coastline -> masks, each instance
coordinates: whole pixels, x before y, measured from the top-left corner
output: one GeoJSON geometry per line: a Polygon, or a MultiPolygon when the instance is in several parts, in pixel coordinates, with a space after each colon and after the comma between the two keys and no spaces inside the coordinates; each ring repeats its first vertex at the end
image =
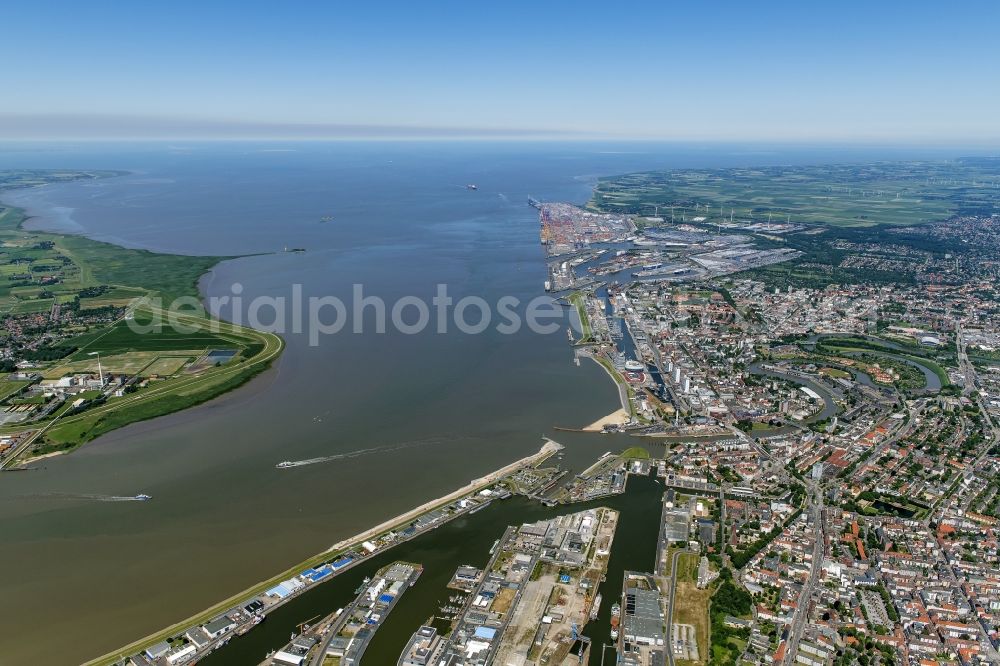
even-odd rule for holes
{"type": "Polygon", "coordinates": [[[628,422],[630,418],[628,411],[623,408],[615,411],[589,425],[581,429],[586,432],[601,432],[605,425],[621,425],[628,422]]]}
{"type": "Polygon", "coordinates": [[[628,389],[621,378],[617,376],[613,370],[606,361],[597,357],[594,353],[589,353],[585,355],[603,368],[618,390],[621,407],[621,409],[631,415],[631,410],[628,397],[628,389]]]}
{"type": "MultiPolygon", "coordinates": [[[[539,464],[564,448],[553,440],[547,438],[538,452],[522,458],[473,481],[465,486],[396,516],[376,526],[334,544],[327,549],[300,562],[273,576],[235,594],[194,615],[173,624],[159,631],[136,640],[113,651],[84,662],[82,666],[109,666],[117,662],[123,655],[132,654],[158,642],[204,622],[232,607],[246,603],[271,587],[309,567],[313,567],[329,560],[350,547],[355,547],[375,536],[383,534],[422,515],[474,493],[497,482],[507,475],[525,467],[539,464]]],[[[337,572],[342,573],[364,562],[374,554],[390,550],[394,546],[409,540],[412,536],[399,540],[389,547],[377,550],[365,557],[357,559],[337,572]]],[[[297,593],[283,599],[267,609],[272,611],[312,587],[308,586],[297,593]]],[[[464,515],[465,510],[454,514],[439,525],[464,515]]],[[[314,585],[336,579],[335,575],[326,578],[314,585]]]]}
{"type": "MultiPolygon", "coordinates": [[[[312,552],[317,552],[321,549],[326,547],[330,542],[331,536],[324,538],[320,535],[321,543],[313,543],[309,549],[299,553],[297,556],[281,558],[262,571],[258,571],[256,575],[249,576],[240,580],[236,580],[236,585],[229,587],[230,590],[237,588],[242,588],[255,580],[259,580],[274,571],[284,568],[287,564],[312,552]]],[[[207,272],[200,278],[208,289],[208,293],[215,293],[211,288],[211,281],[213,278],[213,273],[218,270],[221,273],[216,282],[216,289],[224,288],[234,277],[238,270],[246,270],[241,267],[228,270],[224,262],[221,267],[218,264],[207,272]]],[[[449,477],[450,481],[445,484],[442,484],[435,480],[426,495],[436,497],[444,492],[460,485],[466,481],[471,475],[464,473],[449,477]]],[[[602,393],[598,397],[599,399],[595,400],[597,406],[589,407],[582,411],[582,415],[589,417],[584,423],[592,420],[609,410],[606,401],[610,396],[602,393]]],[[[195,604],[194,607],[181,608],[182,612],[174,614],[173,617],[184,616],[188,615],[197,610],[198,606],[206,606],[215,601],[213,600],[229,595],[225,587],[221,588],[222,594],[216,593],[207,598],[203,598],[201,603],[195,604]]],[[[282,373],[284,373],[284,368],[290,368],[292,371],[298,359],[289,357],[282,359],[283,363],[274,366],[275,372],[267,374],[267,379],[250,385],[256,387],[262,385],[266,386],[278,373],[278,367],[282,368],[282,373]]],[[[138,433],[140,437],[146,429],[150,427],[154,428],[158,427],[169,428],[172,420],[164,419],[156,420],[156,424],[163,423],[163,426],[148,426],[145,428],[140,428],[124,430],[117,434],[116,439],[130,439],[134,433],[138,433]]],[[[143,634],[161,627],[171,623],[173,620],[169,614],[159,618],[156,624],[146,626],[145,631],[131,632],[132,636],[143,634]]],[[[167,493],[158,493],[155,488],[151,488],[145,485],[142,488],[156,495],[157,502],[144,506],[144,510],[149,510],[159,506],[161,498],[165,501],[167,493]]],[[[354,529],[343,531],[347,533],[352,533],[379,521],[380,517],[376,515],[364,521],[360,522],[354,524],[354,529]]],[[[505,459],[496,460],[493,464],[484,467],[488,469],[495,468],[507,463],[511,454],[506,452],[502,452],[494,455],[494,458],[501,456],[505,459]]],[[[421,501],[419,497],[411,498],[402,505],[405,506],[413,506],[421,501]]],[[[272,463],[281,458],[274,458],[274,460],[265,461],[266,465],[266,469],[270,472],[272,463]]],[[[536,432],[545,432],[544,428],[549,427],[547,422],[543,428],[536,429],[532,428],[532,435],[536,432]]],[[[119,640],[123,643],[131,637],[127,634],[118,636],[119,640]]],[[[245,388],[244,391],[248,393],[255,393],[259,390],[255,388],[245,388]]],[[[589,383],[600,381],[588,374],[589,383]]],[[[199,410],[195,410],[191,418],[199,418],[198,415],[199,410]]],[[[101,650],[86,650],[92,655],[101,650]]],[[[525,443],[530,448],[534,443],[533,440],[525,443]]],[[[112,646],[105,645],[99,646],[109,650],[112,646]]],[[[297,484],[297,480],[293,480],[291,484],[287,484],[293,486],[297,484]]],[[[342,535],[334,535],[331,537],[335,540],[342,535]]],[[[184,415],[179,415],[181,419],[189,418],[184,415]]],[[[56,465],[50,465],[50,469],[56,467],[56,465]]],[[[64,460],[63,463],[69,463],[69,460],[64,460]]],[[[260,263],[268,263],[266,259],[260,263]]],[[[243,391],[236,395],[244,395],[243,391]]],[[[557,347],[564,349],[561,344],[557,347]]],[[[79,456],[85,459],[87,456],[79,456]]],[[[562,339],[558,341],[562,344],[562,339]]],[[[600,387],[599,382],[596,386],[600,387]]],[[[234,411],[229,414],[237,413],[234,411]]],[[[224,245],[221,249],[225,249],[224,245]]]]}
{"type": "MultiPolygon", "coordinates": [[[[166,302],[179,297],[194,297],[201,305],[196,314],[184,315],[185,322],[197,327],[215,326],[234,336],[259,346],[259,351],[230,366],[210,370],[203,375],[168,380],[161,386],[121,398],[73,416],[56,418],[36,424],[35,433],[18,446],[17,451],[3,460],[3,467],[15,467],[45,458],[69,453],[102,435],[127,425],[182,411],[207,402],[242,386],[270,367],[283,351],[285,343],[280,336],[234,323],[211,315],[204,306],[206,297],[201,288],[202,280],[221,263],[241,256],[205,256],[170,254],[130,248],[91,238],[84,233],[25,229],[27,220],[44,218],[29,215],[25,208],[5,203],[2,198],[6,191],[42,187],[38,184],[0,188],[0,230],[6,229],[8,234],[52,242],[96,282],[146,291],[146,296],[134,299],[128,310],[146,309],[155,314],[159,308],[148,303],[149,297],[160,297],[166,302]],[[54,440],[27,458],[21,458],[44,432],[55,434],[59,428],[66,428],[72,433],[63,440],[54,440]]],[[[0,433],[25,432],[23,423],[0,427],[0,433]]],[[[117,171],[99,175],[87,174],[92,179],[123,176],[130,172],[117,171]]]]}
{"type": "Polygon", "coordinates": [[[473,481],[466,485],[444,496],[427,502],[359,534],[334,544],[324,552],[333,552],[361,542],[371,537],[390,530],[397,526],[432,510],[442,505],[478,491],[496,482],[505,476],[523,467],[542,461],[564,448],[553,440],[546,438],[546,442],[537,453],[520,459],[473,481]]]}

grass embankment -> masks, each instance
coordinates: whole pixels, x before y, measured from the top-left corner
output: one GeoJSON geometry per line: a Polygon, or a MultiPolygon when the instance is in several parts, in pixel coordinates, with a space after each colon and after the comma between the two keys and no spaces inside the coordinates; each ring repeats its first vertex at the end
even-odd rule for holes
{"type": "Polygon", "coordinates": [[[581,337],[575,344],[583,344],[593,341],[593,331],[586,310],[586,294],[583,292],[574,292],[567,297],[567,301],[575,308],[580,324],[581,330],[581,337]]]}
{"type": "Polygon", "coordinates": [[[624,459],[645,460],[650,458],[650,454],[646,449],[636,446],[625,449],[619,456],[624,459]]]}
{"type": "MultiPolygon", "coordinates": [[[[109,666],[118,662],[124,656],[131,655],[194,626],[199,625],[238,605],[243,605],[280,582],[300,573],[304,569],[335,561],[365,540],[379,541],[388,533],[414,522],[418,516],[435,511],[452,503],[458,498],[473,494],[496,482],[490,478],[496,474],[507,473],[516,466],[539,465],[556,452],[547,442],[538,453],[519,460],[484,477],[469,485],[423,505],[417,510],[401,514],[372,529],[353,536],[335,544],[328,549],[304,560],[267,579],[239,592],[201,612],[111,652],[86,662],[83,666],[109,666]]],[[[532,580],[536,579],[536,571],[541,575],[541,562],[532,573],[532,580]]],[[[356,560],[351,566],[360,564],[363,560],[356,560]]],[[[336,576],[330,576],[325,581],[331,581],[336,576]]]]}
{"type": "Polygon", "coordinates": [[[618,386],[620,390],[625,392],[625,396],[627,400],[627,404],[623,404],[622,408],[627,410],[633,419],[636,415],[636,411],[632,399],[634,395],[634,390],[615,369],[611,362],[602,356],[597,354],[592,354],[591,357],[603,367],[618,386]]]}
{"type": "MultiPolygon", "coordinates": [[[[68,451],[101,435],[128,424],[179,411],[219,396],[241,385],[268,367],[283,349],[283,341],[277,336],[196,315],[176,315],[178,322],[193,327],[197,326],[208,335],[240,344],[240,354],[227,364],[190,376],[180,375],[159,382],[81,413],[60,418],[44,435],[42,440],[31,454],[38,455],[59,451],[68,451]]],[[[151,343],[156,345],[156,334],[150,336],[151,343]]],[[[178,339],[177,344],[184,346],[188,343],[178,339]]],[[[93,347],[85,346],[84,351],[93,347]]]]}
{"type": "MultiPolygon", "coordinates": [[[[197,285],[201,276],[219,261],[233,257],[172,255],[125,248],[79,236],[24,230],[25,212],[18,208],[0,207],[0,279],[0,311],[13,315],[50,311],[56,305],[82,310],[105,307],[132,307],[133,322],[124,318],[54,344],[52,361],[39,367],[41,373],[62,365],[71,373],[97,353],[107,356],[135,355],[145,361],[175,368],[174,376],[120,397],[110,398],[77,414],[61,407],[45,419],[29,426],[39,431],[23,452],[30,456],[68,451],[118,427],[192,407],[236,388],[266,368],[281,352],[284,342],[277,336],[209,318],[201,305],[197,285]],[[213,349],[236,350],[236,358],[218,367],[205,366],[183,375],[174,360],[145,359],[152,352],[203,352],[213,349]],[[151,332],[139,332],[131,326],[155,315],[170,322],[163,309],[179,298],[186,299],[185,314],[173,314],[173,322],[151,332]]],[[[24,431],[25,424],[0,428],[0,434],[24,431]]]]}
{"type": "Polygon", "coordinates": [[[924,366],[933,372],[938,378],[942,387],[947,387],[950,383],[947,372],[935,361],[925,357],[921,357],[900,353],[899,356],[924,366]]]}

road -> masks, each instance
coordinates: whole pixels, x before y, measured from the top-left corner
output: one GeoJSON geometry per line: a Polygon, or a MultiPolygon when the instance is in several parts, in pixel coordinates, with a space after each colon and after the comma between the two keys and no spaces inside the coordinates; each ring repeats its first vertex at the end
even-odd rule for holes
{"type": "MultiPolygon", "coordinates": [[[[956,322],[956,340],[958,352],[959,367],[965,379],[965,383],[962,394],[967,395],[976,390],[976,402],[991,431],[993,441],[1000,439],[1000,431],[987,411],[981,395],[977,392],[977,376],[973,365],[969,359],[960,322],[956,322]]],[[[988,445],[985,450],[989,449],[988,445]]]]}
{"type": "MultiPolygon", "coordinates": [[[[492,571],[496,562],[505,551],[504,547],[514,536],[516,532],[516,527],[507,527],[483,571],[482,578],[474,589],[468,596],[461,609],[456,615],[453,631],[449,643],[454,647],[454,638],[466,622],[466,615],[485,584],[488,572],[492,571]]],[[[518,588],[508,610],[505,614],[501,625],[497,630],[497,635],[502,637],[506,631],[525,587],[529,581],[525,580],[518,588]]],[[[502,641],[494,641],[490,646],[485,657],[485,663],[490,663],[495,656],[502,641]]],[[[533,553],[531,560],[525,570],[533,572],[540,559],[541,553],[533,553]]]]}
{"type": "MultiPolygon", "coordinates": [[[[327,651],[331,642],[338,635],[352,615],[361,600],[366,595],[367,590],[361,592],[350,604],[337,615],[328,629],[322,634],[322,638],[310,662],[312,666],[321,666],[326,659],[327,651]]],[[[357,656],[360,663],[362,661],[363,653],[374,636],[374,632],[378,630],[400,599],[404,592],[414,585],[422,570],[417,568],[410,575],[405,585],[389,604],[385,610],[379,623],[374,626],[373,633],[369,635],[357,656]]]]}
{"type": "Polygon", "coordinates": [[[812,595],[818,581],[825,550],[825,544],[823,528],[823,503],[822,490],[814,481],[810,481],[810,493],[812,504],[812,511],[814,519],[815,539],[809,578],[800,595],[788,641],[788,645],[785,656],[785,663],[790,664],[795,663],[798,646],[807,617],[812,595]]]}
{"type": "MultiPolygon", "coordinates": [[[[977,390],[977,378],[974,366],[969,359],[961,325],[956,321],[956,342],[959,368],[964,378],[963,395],[967,396],[976,391],[975,399],[982,415],[990,430],[990,437],[986,438],[980,451],[972,463],[973,468],[977,467],[982,458],[989,452],[1000,437],[1000,432],[990,416],[980,394],[977,390]]],[[[984,647],[991,663],[1000,663],[1000,652],[989,638],[989,628],[983,619],[978,620],[984,639],[980,641],[984,647]]],[[[948,567],[956,581],[956,585],[971,608],[976,609],[976,605],[966,592],[964,587],[960,583],[965,578],[955,566],[948,567]]],[[[928,515],[929,520],[933,512],[928,515]]]]}
{"type": "Polygon", "coordinates": [[[672,560],[670,589],[666,619],[666,636],[665,645],[667,656],[668,666],[674,666],[674,650],[672,633],[674,610],[675,595],[677,584],[678,561],[680,556],[686,552],[683,550],[679,550],[674,553],[672,560]]]}
{"type": "MultiPolygon", "coordinates": [[[[926,399],[920,399],[908,412],[907,422],[901,426],[890,436],[877,445],[868,456],[865,464],[858,465],[851,477],[860,477],[861,471],[867,467],[867,463],[877,464],[878,460],[889,446],[910,436],[917,428],[917,418],[926,403],[926,399]]],[[[883,474],[874,479],[868,484],[866,489],[869,489],[883,480],[883,474]]]]}
{"type": "Polygon", "coordinates": [[[963,337],[963,332],[960,322],[956,321],[956,344],[959,369],[964,379],[963,394],[968,396],[975,388],[975,384],[976,374],[973,366],[968,357],[966,344],[963,337]]]}
{"type": "Polygon", "coordinates": [[[720,507],[720,524],[719,524],[721,548],[721,555],[724,566],[731,566],[731,562],[727,550],[726,517],[726,502],[725,491],[726,485],[725,481],[720,481],[719,497],[720,507]]]}
{"type": "Polygon", "coordinates": [[[310,663],[314,666],[321,666],[326,657],[327,650],[330,644],[342,629],[344,625],[352,615],[359,602],[359,597],[357,597],[334,618],[329,628],[325,631],[316,651],[310,663]]]}

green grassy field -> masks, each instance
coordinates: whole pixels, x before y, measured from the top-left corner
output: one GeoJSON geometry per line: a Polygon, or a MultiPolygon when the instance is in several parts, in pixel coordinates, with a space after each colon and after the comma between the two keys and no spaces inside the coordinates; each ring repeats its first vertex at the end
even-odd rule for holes
{"type": "Polygon", "coordinates": [[[677,664],[702,664],[707,662],[710,640],[710,622],[709,611],[712,589],[699,589],[696,584],[698,563],[698,556],[693,554],[684,554],[678,558],[677,587],[675,599],[673,622],[692,625],[695,629],[700,659],[696,662],[681,660],[677,660],[677,664]]]}
{"type": "Polygon", "coordinates": [[[585,302],[587,297],[585,293],[581,292],[574,292],[567,297],[567,301],[576,309],[578,320],[579,318],[581,329],[581,336],[577,343],[583,343],[591,341],[593,337],[593,333],[586,310],[585,302]]]}
{"type": "Polygon", "coordinates": [[[198,297],[197,282],[201,275],[225,257],[171,255],[124,248],[82,237],[26,231],[21,227],[26,215],[20,209],[0,206],[0,311],[18,314],[49,311],[54,303],[70,303],[79,298],[81,309],[126,305],[132,299],[143,296],[160,297],[165,305],[177,297],[198,297]]]}
{"type": "Polygon", "coordinates": [[[207,330],[179,330],[165,321],[158,329],[143,332],[142,326],[148,326],[151,320],[145,317],[143,311],[138,311],[133,322],[137,327],[130,326],[130,321],[121,321],[107,328],[81,335],[67,340],[64,345],[76,347],[77,351],[71,356],[71,360],[83,360],[92,353],[117,354],[133,351],[184,351],[210,348],[225,349],[232,349],[241,347],[239,339],[207,330]]]}
{"type": "MultiPolygon", "coordinates": [[[[77,333],[48,346],[39,370],[45,377],[94,369],[96,351],[109,362],[105,369],[133,376],[166,376],[119,397],[100,398],[81,412],[60,407],[45,420],[31,424],[36,433],[24,443],[23,457],[69,450],[115,428],[190,407],[227,392],[267,368],[283,349],[283,341],[275,335],[209,319],[199,305],[191,313],[168,318],[157,303],[167,306],[178,296],[199,300],[197,280],[223,257],[191,257],[128,249],[84,238],[24,230],[24,211],[0,205],[0,314],[49,313],[56,304],[82,310],[133,305],[133,311],[111,325],[74,324],[75,329],[60,328],[62,335],[77,333]],[[181,370],[187,363],[212,349],[236,349],[237,355],[228,363],[181,370]],[[143,327],[157,313],[163,325],[151,329],[143,327]]],[[[11,187],[113,175],[118,172],[82,172],[0,171],[0,191],[11,187]]],[[[0,395],[10,397],[17,387],[6,381],[0,395]]],[[[16,432],[24,426],[0,428],[4,434],[16,432]]]]}
{"type": "Polygon", "coordinates": [[[841,226],[912,225],[943,219],[956,214],[973,212],[990,214],[1000,209],[1000,164],[958,161],[954,162],[910,162],[845,165],[684,170],[636,173],[601,179],[595,189],[589,207],[608,212],[621,212],[650,216],[654,214],[680,222],[682,218],[705,217],[708,224],[730,219],[763,222],[771,215],[775,223],[785,222],[841,226]]]}
{"type": "Polygon", "coordinates": [[[62,236],[59,244],[73,260],[86,267],[85,276],[91,284],[102,284],[138,287],[161,297],[166,305],[172,299],[184,296],[198,297],[197,280],[213,266],[227,257],[169,255],[122,248],[77,236],[62,236]]]}
{"type": "Polygon", "coordinates": [[[0,402],[4,402],[32,383],[31,381],[23,380],[0,380],[0,402]]]}
{"type": "Polygon", "coordinates": [[[214,324],[220,328],[219,336],[233,340],[240,353],[234,360],[222,366],[210,368],[197,374],[182,374],[156,382],[122,397],[111,398],[105,403],[77,414],[60,418],[37,441],[26,454],[30,456],[70,450],[105,433],[128,424],[152,418],[191,407],[223,394],[241,385],[266,368],[283,350],[283,341],[277,336],[222,322],[216,322],[199,316],[190,315],[181,317],[181,324],[206,328],[214,324]]]}
{"type": "Polygon", "coordinates": [[[106,373],[147,376],[154,374],[161,376],[169,376],[174,374],[185,364],[205,354],[205,349],[154,351],[130,351],[125,353],[101,355],[99,368],[97,357],[88,355],[78,361],[65,358],[42,370],[41,374],[44,379],[56,379],[70,374],[83,373],[96,373],[101,369],[106,373]]]}

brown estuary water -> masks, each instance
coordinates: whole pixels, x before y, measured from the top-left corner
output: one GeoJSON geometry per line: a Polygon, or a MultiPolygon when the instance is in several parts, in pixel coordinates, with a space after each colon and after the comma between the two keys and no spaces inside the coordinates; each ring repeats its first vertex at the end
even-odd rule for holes
{"type": "MultiPolygon", "coordinates": [[[[1,663],[77,664],[182,619],[339,541],[537,450],[545,433],[567,446],[564,465],[580,471],[604,451],[624,448],[623,438],[553,432],[553,426],[583,426],[617,408],[617,391],[596,363],[573,364],[563,325],[557,334],[482,332],[356,334],[345,331],[309,346],[307,333],[286,335],[287,349],[273,368],[238,390],[199,407],[115,431],[67,456],[46,459],[35,472],[0,475],[1,663]],[[328,461],[279,471],[276,462],[324,457],[328,461]],[[101,502],[95,497],[150,494],[149,502],[101,502]]],[[[230,295],[238,282],[247,301],[260,295],[287,296],[296,283],[305,295],[350,297],[353,283],[391,303],[404,295],[430,299],[442,283],[452,296],[516,297],[523,303],[542,294],[546,273],[536,211],[526,204],[528,197],[584,203],[596,176],[655,168],[817,162],[815,149],[762,154],[742,147],[547,143],[336,143],[20,146],[0,150],[0,168],[95,168],[128,170],[129,176],[4,193],[4,199],[36,215],[29,225],[167,253],[255,256],[222,263],[201,281],[203,296],[230,295]]],[[[365,663],[384,663],[428,614],[454,564],[482,562],[503,524],[549,516],[553,510],[512,499],[436,531],[382,557],[421,561],[429,570],[381,631],[365,663]]],[[[254,663],[287,638],[287,626],[342,606],[361,568],[306,595],[207,663],[254,663]]],[[[627,551],[652,563],[657,491],[653,480],[634,479],[621,503],[627,551]]],[[[861,154],[837,152],[826,159],[861,159],[861,154]]]]}

